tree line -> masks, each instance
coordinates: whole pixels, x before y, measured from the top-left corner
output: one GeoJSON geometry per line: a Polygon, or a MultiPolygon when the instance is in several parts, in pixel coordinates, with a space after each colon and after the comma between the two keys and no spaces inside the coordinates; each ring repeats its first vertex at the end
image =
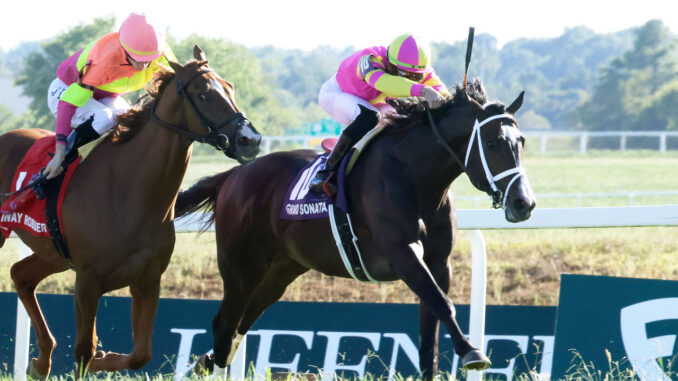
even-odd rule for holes
{"type": "MultiPolygon", "coordinates": [[[[557,38],[541,39],[518,39],[499,47],[496,38],[485,33],[476,36],[469,76],[482,78],[491,99],[508,102],[522,90],[526,90],[526,99],[518,118],[522,128],[561,130],[678,130],[678,38],[659,20],[651,20],[642,26],[610,34],[597,34],[585,27],[570,28],[557,38]]],[[[193,45],[197,44],[204,50],[213,68],[224,78],[235,84],[236,101],[263,134],[279,135],[304,123],[327,117],[317,104],[317,93],[323,83],[334,74],[341,60],[361,47],[334,48],[321,46],[308,51],[283,49],[270,46],[250,49],[223,39],[208,38],[195,34],[182,39],[168,38],[177,58],[183,63],[192,58],[193,45]]],[[[11,75],[31,102],[31,108],[22,116],[15,116],[5,107],[0,104],[0,130],[35,127],[53,129],[54,119],[46,108],[46,92],[59,63],[94,39],[113,30],[115,19],[102,18],[72,28],[48,41],[25,43],[9,52],[0,51],[0,75],[11,75]]],[[[466,40],[453,43],[432,42],[433,66],[449,88],[463,79],[466,40]]],[[[131,94],[126,97],[133,103],[140,94],[131,94]]]]}

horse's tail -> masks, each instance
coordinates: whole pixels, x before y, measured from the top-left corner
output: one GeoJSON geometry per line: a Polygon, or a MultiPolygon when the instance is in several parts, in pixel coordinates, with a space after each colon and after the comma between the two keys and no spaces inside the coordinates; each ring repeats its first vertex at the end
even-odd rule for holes
{"type": "Polygon", "coordinates": [[[221,186],[230,174],[231,170],[211,176],[202,178],[194,185],[188,189],[179,192],[175,205],[175,218],[180,218],[194,212],[202,210],[210,215],[203,228],[209,227],[215,219],[213,213],[218,193],[221,186]]]}

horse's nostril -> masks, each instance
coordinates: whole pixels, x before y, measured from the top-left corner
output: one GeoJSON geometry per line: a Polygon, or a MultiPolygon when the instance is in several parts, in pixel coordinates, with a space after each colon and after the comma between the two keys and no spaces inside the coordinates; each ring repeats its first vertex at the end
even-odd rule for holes
{"type": "Polygon", "coordinates": [[[529,203],[525,199],[521,198],[518,198],[514,200],[513,205],[515,211],[520,212],[526,211],[529,207],[529,203]]]}
{"type": "Polygon", "coordinates": [[[241,136],[239,139],[239,143],[242,145],[247,145],[251,144],[251,139],[245,136],[241,136]]]}

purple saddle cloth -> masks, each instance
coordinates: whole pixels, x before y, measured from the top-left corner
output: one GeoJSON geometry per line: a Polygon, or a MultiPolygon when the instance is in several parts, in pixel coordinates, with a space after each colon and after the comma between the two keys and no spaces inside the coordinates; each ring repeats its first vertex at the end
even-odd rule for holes
{"type": "Polygon", "coordinates": [[[317,194],[309,190],[309,184],[314,177],[317,171],[323,169],[326,161],[329,154],[322,154],[300,171],[295,178],[288,189],[282,208],[280,215],[280,219],[295,220],[304,220],[322,218],[327,218],[329,205],[334,204],[346,213],[347,209],[346,195],[344,191],[344,176],[345,168],[354,151],[351,151],[343,160],[338,172],[338,191],[335,201],[325,194],[317,194]]]}

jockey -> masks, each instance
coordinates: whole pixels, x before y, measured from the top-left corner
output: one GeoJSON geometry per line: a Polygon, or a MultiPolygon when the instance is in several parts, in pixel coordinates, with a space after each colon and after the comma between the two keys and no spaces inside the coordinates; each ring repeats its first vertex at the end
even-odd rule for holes
{"type": "Polygon", "coordinates": [[[336,193],[336,180],[334,175],[343,158],[358,141],[377,124],[381,116],[396,111],[384,101],[388,98],[423,96],[432,108],[436,108],[443,104],[447,90],[430,65],[430,53],[428,45],[412,34],[405,34],[396,38],[388,47],[376,46],[358,51],[341,62],[337,74],[324,83],[319,93],[319,104],[336,121],[348,125],[342,133],[328,158],[324,169],[317,172],[316,177],[310,182],[310,190],[316,193],[325,193],[332,195],[336,193]]]}
{"type": "Polygon", "coordinates": [[[171,70],[168,60],[176,61],[174,54],[166,44],[164,34],[148,23],[144,14],[132,13],[123,21],[118,32],[112,32],[91,43],[60,64],[56,72],[57,76],[49,87],[47,100],[49,109],[56,118],[56,153],[43,172],[47,179],[55,177],[63,171],[62,163],[68,152],[95,139],[114,126],[117,115],[122,114],[130,108],[129,103],[119,95],[141,89],[162,69],[171,70]]]}

